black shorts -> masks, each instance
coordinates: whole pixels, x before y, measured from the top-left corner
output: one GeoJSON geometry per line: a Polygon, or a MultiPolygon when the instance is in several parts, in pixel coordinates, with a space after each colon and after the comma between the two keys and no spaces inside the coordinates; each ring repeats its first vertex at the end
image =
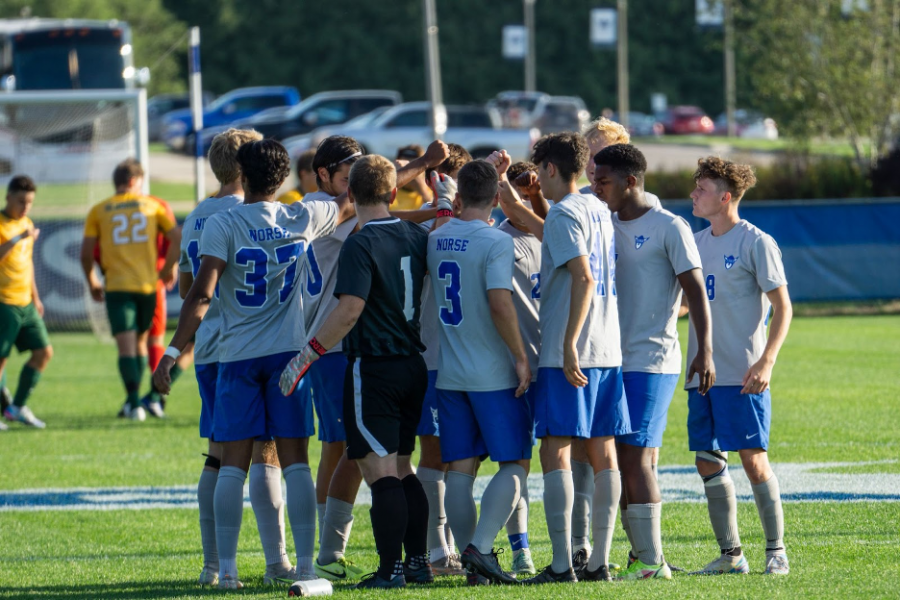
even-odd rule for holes
{"type": "Polygon", "coordinates": [[[410,455],[415,447],[416,432],[428,383],[427,369],[421,355],[416,354],[412,356],[366,357],[351,359],[345,372],[343,406],[348,459],[362,459],[372,451],[381,457],[394,453],[405,456],[410,455]]]}

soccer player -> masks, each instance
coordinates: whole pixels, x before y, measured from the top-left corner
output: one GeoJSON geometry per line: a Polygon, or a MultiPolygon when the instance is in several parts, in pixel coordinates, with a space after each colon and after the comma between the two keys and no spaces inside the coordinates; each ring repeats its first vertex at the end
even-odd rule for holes
{"type": "Polygon", "coordinates": [[[318,187],[316,173],[313,167],[313,161],[316,151],[315,149],[309,149],[300,154],[296,162],[296,170],[298,182],[297,187],[279,196],[277,200],[285,204],[291,204],[302,200],[304,197],[317,191],[318,187]]]}
{"type": "Polygon", "coordinates": [[[681,354],[676,326],[682,289],[694,309],[691,315],[701,343],[687,370],[689,379],[699,376],[699,393],[705,394],[716,379],[712,359],[712,332],[700,258],[690,227],[685,220],[663,209],[655,198],[650,199],[643,189],[646,159],[638,149],[629,144],[614,144],[603,149],[592,158],[595,164],[593,188],[595,195],[610,208],[615,229],[616,280],[623,361],[623,379],[633,433],[617,437],[617,451],[623,478],[622,520],[632,544],[628,568],[618,575],[622,579],[671,578],[671,570],[664,560],[660,534],[661,498],[658,484],[652,467],[653,449],[661,446],[668,411],[681,369],[681,354]]]}
{"type": "MultiPolygon", "coordinates": [[[[204,556],[204,565],[199,578],[201,584],[217,585],[219,568],[216,544],[214,496],[222,454],[222,444],[214,441],[213,425],[218,367],[218,338],[222,322],[217,299],[213,296],[208,310],[197,332],[195,350],[196,364],[195,369],[201,401],[200,435],[209,440],[208,454],[198,485],[201,539],[204,556]]],[[[214,137],[209,152],[210,166],[221,187],[216,195],[201,202],[186,218],[181,246],[179,287],[182,298],[186,296],[200,267],[200,242],[207,220],[213,215],[241,204],[243,199],[240,171],[236,158],[237,151],[242,144],[263,139],[256,131],[230,129],[214,137]]],[[[284,509],[281,481],[281,471],[273,441],[255,440],[249,476],[250,501],[255,514],[266,563],[265,584],[274,584],[292,576],[292,568],[286,554],[284,538],[284,509]]],[[[170,372],[170,378],[179,365],[180,357],[170,372]]]]}
{"type": "MultiPolygon", "coordinates": [[[[432,190],[428,186],[424,172],[407,185],[398,189],[398,194],[392,206],[396,210],[412,210],[421,208],[423,205],[431,203],[433,196],[432,190]]],[[[424,155],[424,149],[419,144],[411,144],[398,149],[395,164],[399,168],[424,155]]]]}
{"type": "MultiPolygon", "coordinates": [[[[702,382],[687,378],[688,400],[688,429],[690,450],[695,451],[698,472],[703,479],[711,523],[722,553],[697,574],[749,573],[749,566],[742,550],[738,532],[735,488],[727,467],[727,451],[737,451],[751,486],[766,539],[765,574],[788,574],[789,566],[783,539],[783,514],[778,481],[769,464],[767,452],[771,415],[770,381],[773,368],[791,323],[792,311],[780,250],[772,237],[739,217],[739,201],[757,181],[752,168],[715,157],[699,159],[692,196],[694,215],[709,221],[711,226],[694,235],[703,265],[704,282],[712,317],[712,347],[717,368],[715,383],[705,395],[701,393],[702,382]]],[[[689,341],[689,355],[695,355],[702,340],[692,320],[689,341]]],[[[691,313],[695,310],[693,299],[689,298],[691,313]]]]}
{"type": "Polygon", "coordinates": [[[570,456],[573,438],[584,438],[594,474],[593,525],[595,548],[582,579],[609,580],[608,555],[621,485],[613,437],[631,432],[621,373],[621,353],[614,271],[613,226],[608,208],[593,195],[579,194],[576,182],[586,166],[589,150],[583,137],[572,132],[544,136],[533,147],[532,161],[537,165],[541,191],[553,203],[543,227],[540,312],[541,350],[536,388],[535,435],[541,439],[541,461],[544,474],[544,505],[553,551],[553,563],[526,584],[575,581],[571,548],[571,517],[574,495],[570,456]]]}
{"type": "MultiPolygon", "coordinates": [[[[43,307],[38,292],[34,275],[33,252],[34,244],[40,232],[27,215],[32,206],[36,191],[35,183],[27,175],[13,176],[8,185],[5,208],[0,212],[0,390],[3,416],[8,420],[41,429],[45,428],[45,423],[36,417],[26,404],[31,393],[53,355],[53,351],[43,319],[43,307]],[[30,351],[31,356],[22,369],[14,398],[7,398],[5,366],[14,345],[19,352],[30,351]]],[[[0,422],[0,430],[7,429],[6,425],[0,422]]]]}
{"type": "Polygon", "coordinates": [[[173,284],[182,233],[160,202],[141,193],[144,174],[139,162],[128,158],[115,168],[113,178],[116,194],[92,207],[86,220],[81,251],[81,264],[93,299],[98,302],[105,301],[112,332],[118,347],[118,367],[127,395],[122,415],[142,422],[147,416],[140,402],[139,388],[148,359],[147,340],[156,304],[156,283],[160,278],[166,286],[173,284]],[[157,269],[157,232],[162,232],[170,244],[162,270],[157,269]],[[105,286],[101,285],[94,271],[94,249],[100,244],[101,266],[105,276],[105,286]]]}
{"type": "Polygon", "coordinates": [[[308,459],[308,437],[313,432],[312,407],[302,389],[286,400],[278,389],[278,378],[290,358],[307,343],[297,280],[307,267],[306,248],[312,240],[334,231],[335,226],[353,216],[353,207],[343,198],[333,202],[305,202],[287,206],[274,201],[275,194],[290,172],[290,162],[286,149],[274,140],[262,140],[242,144],[237,153],[245,196],[244,203],[213,215],[205,222],[199,250],[201,260],[199,271],[184,301],[178,328],[153,378],[158,389],[166,394],[170,387],[169,372],[180,351],[197,331],[218,286],[218,305],[222,320],[213,433],[222,446],[222,457],[214,497],[220,588],[242,588],[235,561],[242,514],[243,487],[251,459],[254,439],[273,435],[287,488],[287,511],[291,522],[297,556],[296,579],[314,579],[312,562],[315,537],[315,494],[308,459]]]}
{"type": "Polygon", "coordinates": [[[514,511],[527,477],[527,464],[531,456],[531,419],[524,395],[531,382],[531,373],[512,296],[515,255],[512,238],[488,225],[492,210],[499,200],[499,180],[496,168],[486,161],[472,161],[460,169],[458,195],[451,179],[435,184],[441,198],[449,191],[458,203],[459,216],[429,235],[428,266],[440,321],[441,351],[436,384],[439,417],[443,433],[440,438],[441,456],[449,466],[446,488],[448,522],[464,550],[460,559],[467,568],[497,583],[514,583],[516,579],[502,570],[492,547],[494,539],[514,511]],[[473,488],[479,457],[486,454],[501,465],[485,491],[477,524],[473,488]]]}
{"type": "Polygon", "coordinates": [[[427,383],[427,372],[420,352],[424,349],[419,338],[419,305],[425,272],[426,233],[418,226],[391,216],[388,209],[396,194],[397,180],[393,163],[380,156],[366,156],[355,163],[350,171],[349,194],[356,207],[361,230],[347,239],[342,248],[334,294],[340,301],[305,349],[290,362],[281,379],[282,392],[290,392],[314,361],[342,340],[349,363],[344,378],[344,421],[347,439],[347,457],[358,464],[372,492],[371,520],[380,563],[377,571],[359,582],[358,589],[404,587],[407,582],[428,583],[434,581],[427,554],[426,530],[429,508],[422,486],[413,472],[409,459],[415,445],[415,432],[427,383]],[[405,546],[406,562],[401,561],[405,546]]]}

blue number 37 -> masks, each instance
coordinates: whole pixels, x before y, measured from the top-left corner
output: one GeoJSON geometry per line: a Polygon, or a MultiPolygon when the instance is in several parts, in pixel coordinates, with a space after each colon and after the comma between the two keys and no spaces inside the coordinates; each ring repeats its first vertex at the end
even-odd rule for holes
{"type": "MultiPolygon", "coordinates": [[[[264,249],[257,247],[245,247],[238,250],[235,255],[235,264],[249,268],[245,269],[243,281],[245,289],[235,289],[235,297],[239,305],[250,308],[259,308],[265,305],[268,298],[269,274],[269,266],[271,258],[264,249]]],[[[288,265],[283,269],[283,280],[279,293],[279,303],[283,303],[288,300],[295,285],[298,262],[299,257],[305,253],[305,246],[302,241],[283,245],[275,248],[275,265],[288,265]]],[[[282,270],[278,269],[275,273],[276,277],[282,270]]]]}

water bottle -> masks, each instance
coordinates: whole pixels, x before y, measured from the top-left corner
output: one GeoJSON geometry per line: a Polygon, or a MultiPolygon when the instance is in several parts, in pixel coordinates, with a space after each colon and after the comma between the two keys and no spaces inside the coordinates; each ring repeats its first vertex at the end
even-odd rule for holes
{"type": "Polygon", "coordinates": [[[331,582],[322,578],[304,581],[296,581],[290,586],[287,597],[327,596],[333,595],[333,588],[331,582]]]}

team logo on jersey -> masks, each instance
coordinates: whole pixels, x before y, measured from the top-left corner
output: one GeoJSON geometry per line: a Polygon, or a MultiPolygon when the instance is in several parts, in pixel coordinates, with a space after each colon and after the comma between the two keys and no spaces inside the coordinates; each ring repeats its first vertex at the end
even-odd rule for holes
{"type": "Polygon", "coordinates": [[[736,262],[741,257],[730,255],[724,255],[724,261],[726,270],[730,270],[734,266],[736,262]]]}
{"type": "Polygon", "coordinates": [[[645,242],[649,241],[650,238],[642,235],[638,236],[635,236],[634,241],[635,239],[635,249],[639,249],[643,246],[645,242]]]}
{"type": "Polygon", "coordinates": [[[430,408],[433,423],[434,433],[433,435],[436,437],[440,437],[439,429],[438,408],[430,408]]]}

